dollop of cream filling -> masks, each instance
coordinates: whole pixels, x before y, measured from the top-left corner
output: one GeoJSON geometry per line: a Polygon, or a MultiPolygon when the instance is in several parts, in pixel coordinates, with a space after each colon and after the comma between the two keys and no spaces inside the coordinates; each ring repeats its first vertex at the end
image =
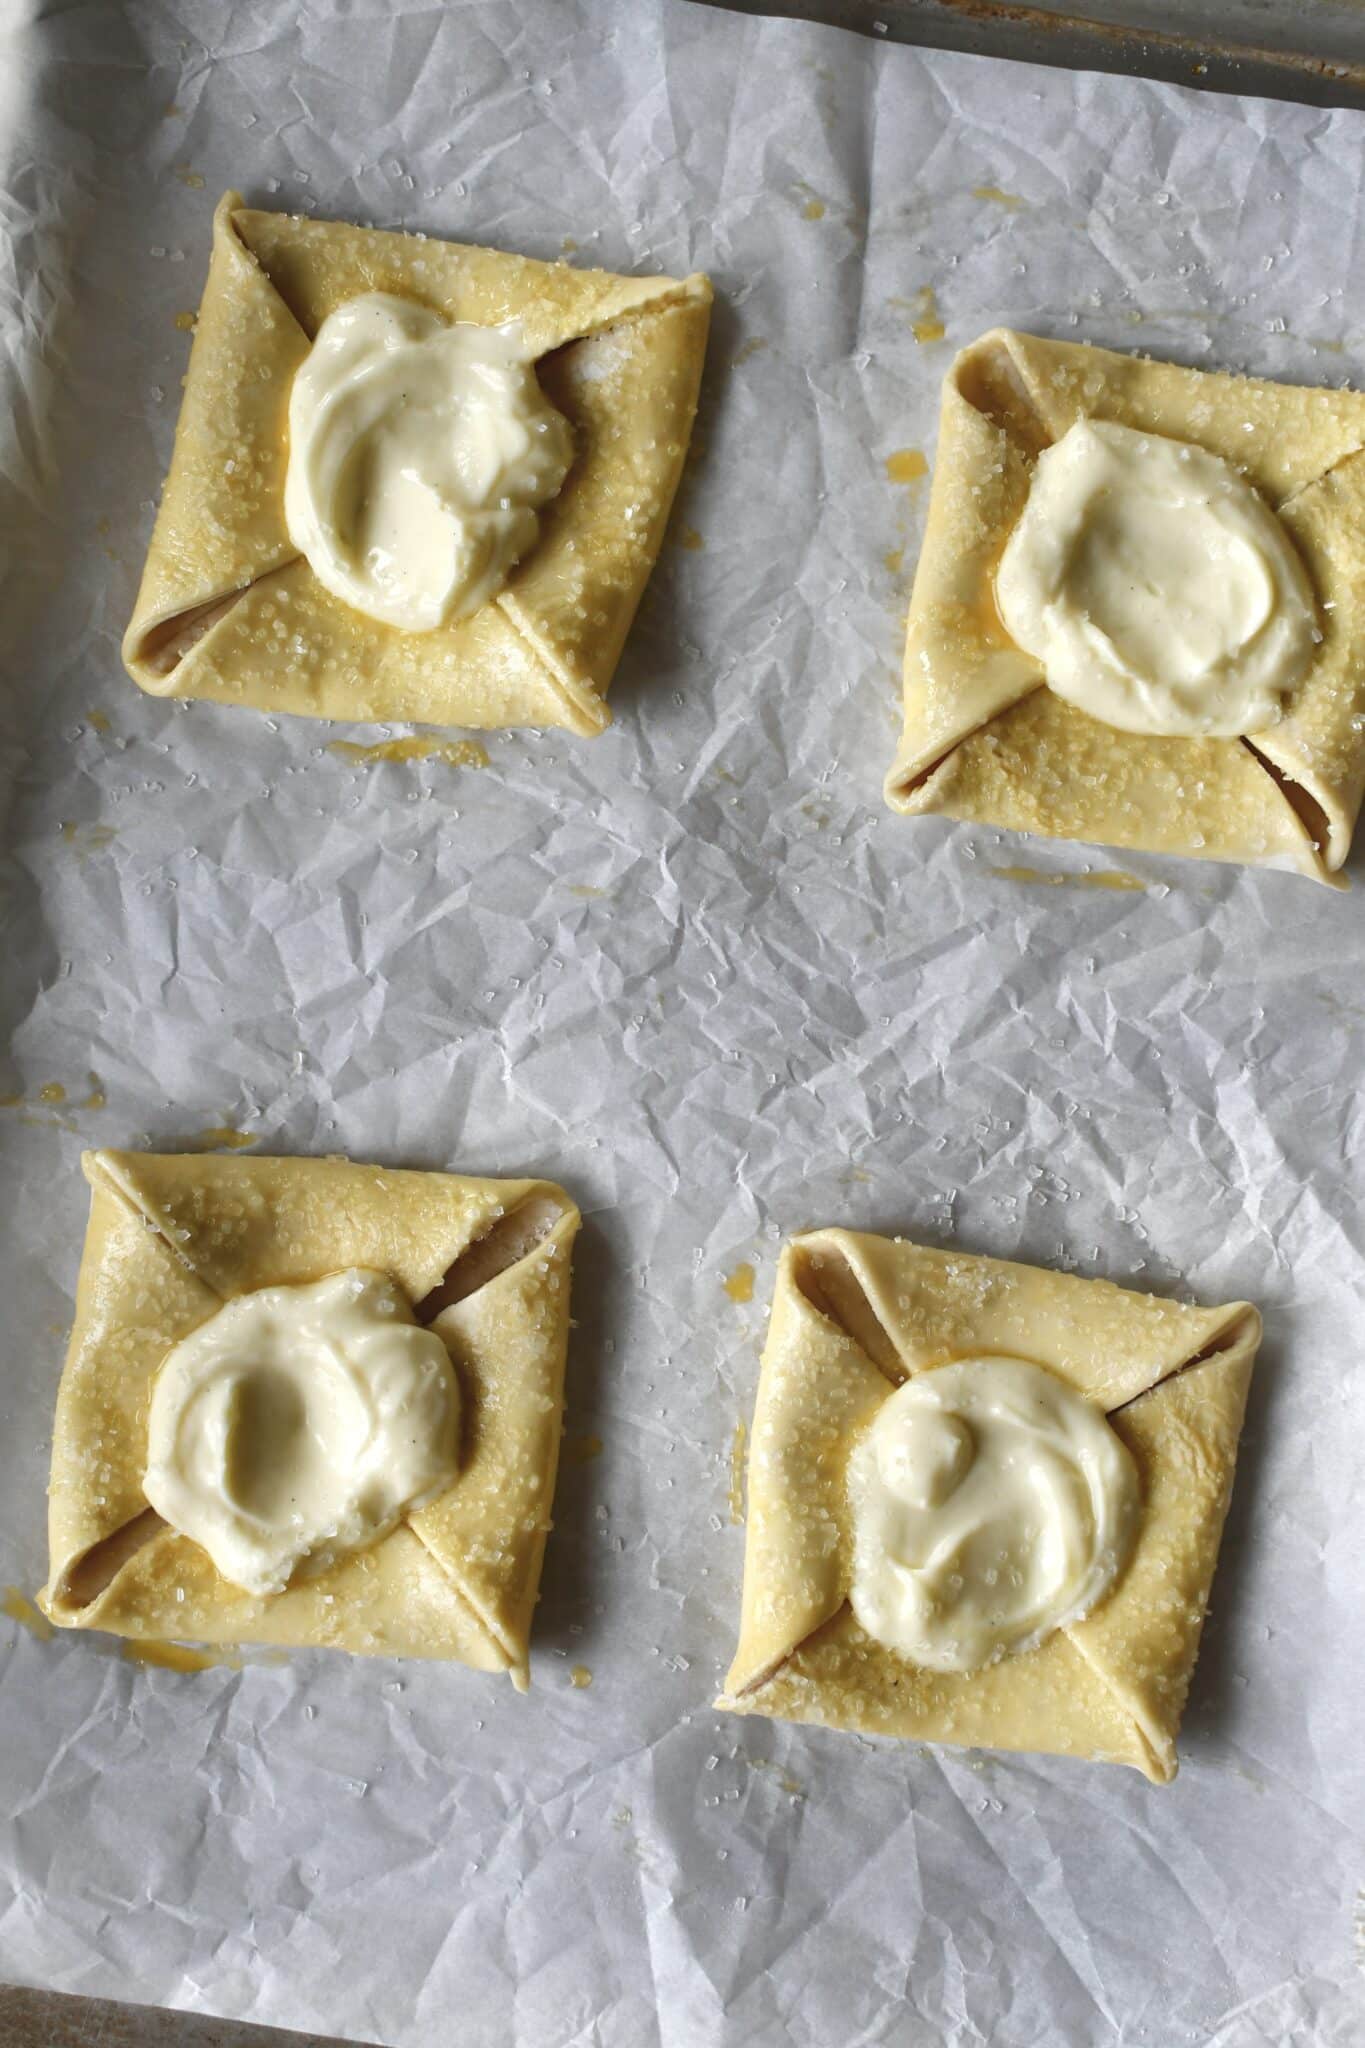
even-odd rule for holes
{"type": "Polygon", "coordinates": [[[1117,728],[1148,735],[1233,736],[1264,730],[1281,718],[1285,696],[1300,679],[1320,638],[1313,589],[1288,532],[1271,508],[1229,463],[1197,446],[1102,421],[1082,419],[1039,457],[1029,496],[996,570],[996,600],[1002,621],[1014,641],[1042,664],[1048,687],[1084,712],[1117,728]]]}
{"type": "Polygon", "coordinates": [[[167,1354],[152,1391],[144,1493],[164,1520],[206,1549],[223,1578],[255,1594],[279,1593],[301,1566],[316,1570],[384,1535],[406,1510],[444,1489],[457,1475],[460,1394],[449,1356],[439,1336],[417,1325],[406,1297],[385,1273],[353,1268],[309,1285],[265,1288],[232,1299],[167,1354]]]}
{"type": "Polygon", "coordinates": [[[326,588],[355,609],[405,631],[426,632],[467,614],[496,594],[538,535],[538,509],[559,491],[574,456],[570,425],[543,395],[516,325],[494,328],[443,321],[436,313],[395,296],[375,292],[343,303],[324,320],[291,388],[285,512],[289,535],[326,588]]]}
{"type": "Polygon", "coordinates": [[[853,1530],[852,1609],[864,1631],[917,1665],[941,1671],[968,1671],[1035,1646],[1056,1629],[1082,1617],[1104,1597],[1129,1556],[1139,1517],[1139,1484],[1132,1458],[1101,1410],[1051,1373],[1021,1358],[971,1357],[915,1375],[889,1397],[849,1456],[848,1486],[853,1530]]]}

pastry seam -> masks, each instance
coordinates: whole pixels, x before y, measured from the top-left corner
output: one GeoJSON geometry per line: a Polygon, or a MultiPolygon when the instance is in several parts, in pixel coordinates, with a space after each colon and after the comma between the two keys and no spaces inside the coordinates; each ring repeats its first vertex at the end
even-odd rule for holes
{"type": "Polygon", "coordinates": [[[845,1249],[840,1245],[826,1246],[821,1254],[812,1253],[809,1238],[793,1241],[792,1281],[805,1304],[854,1344],[894,1390],[911,1374],[889,1328],[881,1317],[845,1249]],[[820,1264],[821,1257],[829,1262],[837,1276],[833,1284],[843,1295],[843,1301],[830,1300],[822,1283],[827,1277],[820,1264]],[[847,1290],[852,1288],[858,1304],[852,1308],[847,1290]]]}
{"type": "Polygon", "coordinates": [[[126,1212],[153,1233],[182,1267],[223,1306],[227,1299],[213,1283],[201,1273],[184,1248],[176,1243],[169,1234],[164,1220],[151,1212],[141,1200],[134,1188],[126,1184],[118,1169],[110,1164],[108,1153],[86,1154],[86,1176],[92,1186],[99,1185],[125,1208],[126,1212]]]}
{"type": "Polygon", "coordinates": [[[1055,442],[1053,432],[1012,347],[1010,330],[995,329],[964,350],[948,374],[953,387],[964,401],[996,430],[1022,450],[1031,462],[1036,462],[1037,455],[1055,442]],[[996,378],[1004,404],[991,405],[989,379],[996,378]],[[1032,417],[1020,419],[1019,408],[1032,417]]]}
{"type": "MultiPolygon", "coordinates": [[[[1092,1655],[1082,1638],[1083,1622],[1064,1630],[1073,1648],[1079,1653],[1099,1681],[1104,1684],[1115,1704],[1130,1718],[1136,1734],[1153,1760],[1152,1776],[1157,1782],[1170,1783],[1177,1770],[1175,1742],[1141,1704],[1130,1699],[1127,1688],[1092,1655]]],[[[1241,1352],[1253,1356],[1261,1338],[1262,1322],[1259,1312],[1248,1304],[1231,1304],[1229,1320],[1201,1350],[1143,1392],[1109,1413],[1118,1415],[1155,1396],[1160,1389],[1228,1354],[1241,1352]]],[[[1196,1655],[1186,1675],[1187,1687],[1197,1665],[1197,1644],[1207,1613],[1207,1595],[1196,1635],[1196,1655]]],[[[1219,1524],[1225,1519],[1235,1465],[1229,1471],[1219,1524]]],[[[1122,1584],[1122,1574],[1114,1589],[1117,1593],[1122,1584]]]]}
{"type": "MultiPolygon", "coordinates": [[[[554,1182],[535,1182],[523,1198],[459,1255],[461,1260],[538,1199],[555,1202],[560,1212],[534,1244],[489,1275],[478,1286],[445,1305],[426,1324],[440,1335],[442,1318],[492,1286],[505,1281],[523,1267],[574,1238],[582,1217],[571,1197],[554,1182]]],[[[518,1692],[528,1690],[529,1660],[526,1648],[460,1575],[456,1562],[446,1558],[409,1519],[407,1525],[453,1585],[459,1589],[466,1604],[507,1660],[508,1671],[518,1692]]],[[[552,1505],[558,1474],[560,1436],[555,1437],[546,1476],[546,1514],[552,1505]]],[[[538,1587],[539,1570],[534,1576],[538,1587]]]]}
{"type": "Polygon", "coordinates": [[[50,1602],[51,1607],[83,1617],[113,1588],[127,1567],[145,1546],[170,1527],[149,1505],[105,1536],[74,1555],[63,1568],[50,1602]],[[114,1549],[121,1553],[119,1561],[98,1586],[84,1598],[78,1597],[74,1581],[100,1552],[114,1549]],[[145,1524],[144,1533],[130,1545],[131,1532],[145,1524]]]}
{"type": "Polygon", "coordinates": [[[1104,1412],[1110,1417],[1123,1413],[1158,1390],[1221,1355],[1236,1350],[1249,1342],[1259,1344],[1262,1323],[1259,1312],[1248,1303],[1228,1304],[1228,1319],[1197,1352],[1170,1367],[1147,1387],[1104,1412]]]}
{"type": "Polygon", "coordinates": [[[443,1577],[506,1662],[507,1669],[516,1677],[527,1670],[527,1661],[519,1645],[512,1642],[499,1617],[484,1606],[451,1563],[405,1518],[403,1524],[415,1538],[440,1571],[443,1577]]]}
{"type": "MultiPolygon", "coordinates": [[[[1333,851],[1331,822],[1324,806],[1303,781],[1291,775],[1263,750],[1265,739],[1274,738],[1272,734],[1242,735],[1241,743],[1270,778],[1303,830],[1306,842],[1324,873],[1329,872],[1327,856],[1333,851]]],[[[1348,849],[1343,848],[1337,867],[1348,849]]]]}
{"type": "Polygon", "coordinates": [[[488,1286],[501,1279],[541,1252],[563,1227],[577,1216],[576,1206],[564,1190],[551,1182],[536,1181],[508,1208],[492,1219],[484,1230],[465,1244],[448,1264],[439,1281],[420,1302],[413,1304],[415,1319],[433,1328],[447,1310],[471,1299],[488,1286]],[[473,1285],[441,1299],[451,1287],[451,1277],[462,1264],[505,1234],[512,1235],[519,1218],[539,1203],[555,1210],[533,1241],[522,1250],[514,1250],[473,1285]],[[432,1308],[431,1304],[439,1299],[439,1306],[432,1308]]]}
{"type": "Polygon", "coordinates": [[[1070,1645],[1127,1720],[1147,1765],[1145,1773],[1154,1783],[1169,1783],[1175,1776],[1175,1745],[1161,1730],[1153,1730],[1147,1716],[1133,1706],[1113,1677],[1077,1638],[1075,1631],[1069,1627],[1062,1631],[1070,1645]]]}
{"type": "MultiPolygon", "coordinates": [[[[684,303],[710,302],[713,290],[703,273],[692,273],[687,278],[662,280],[657,292],[586,326],[540,352],[535,361],[617,327],[684,303]]],[[[237,246],[264,278],[311,344],[313,338],[286,294],[245,237],[238,223],[241,215],[272,210],[247,206],[237,192],[227,194],[226,220],[237,246]]],[[[344,227],[365,234],[409,240],[415,239],[403,230],[385,229],[354,222],[313,221],[310,216],[310,224],[320,227],[344,227]]],[[[555,269],[556,265],[530,258],[521,260],[538,263],[541,268],[555,269]]],[[[483,247],[478,244],[462,244],[450,241],[446,247],[483,247]]],[[[636,281],[625,273],[617,274],[627,281],[636,281]]],[[[514,251],[498,251],[502,255],[514,256],[514,251]]]]}
{"type": "MultiPolygon", "coordinates": [[[[613,721],[613,713],[591,682],[574,673],[556,649],[536,631],[512,592],[504,590],[493,599],[494,604],[523,642],[540,667],[547,684],[560,703],[575,713],[581,728],[586,727],[595,735],[605,730],[613,721]]],[[[527,564],[534,560],[534,550],[525,559],[527,564]]]]}
{"type": "Polygon", "coordinates": [[[212,596],[195,605],[149,619],[127,651],[129,662],[138,665],[142,686],[152,693],[168,697],[178,694],[173,682],[192,661],[210,646],[218,630],[237,603],[259,585],[304,559],[296,551],[253,577],[249,581],[212,596]],[[161,644],[169,644],[176,636],[176,629],[207,613],[215,613],[168,666],[158,666],[155,652],[148,652],[149,644],[160,636],[161,644]]]}

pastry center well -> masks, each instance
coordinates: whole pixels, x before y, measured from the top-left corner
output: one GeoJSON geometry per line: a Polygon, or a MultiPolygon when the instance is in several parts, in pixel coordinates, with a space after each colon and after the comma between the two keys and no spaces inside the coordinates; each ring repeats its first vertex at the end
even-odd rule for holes
{"type": "Polygon", "coordinates": [[[285,510],[290,536],[326,588],[359,611],[402,630],[424,633],[471,612],[495,595],[538,536],[538,510],[559,491],[573,458],[569,422],[546,400],[516,328],[447,323],[432,311],[395,296],[375,292],[346,302],[325,318],[291,388],[285,510]]]}
{"type": "Polygon", "coordinates": [[[1106,422],[1080,419],[1038,462],[1025,509],[1006,546],[995,581],[999,613],[1014,641],[1042,664],[1049,687],[1088,714],[1125,730],[1154,735],[1239,735],[1263,730],[1281,718],[1286,693],[1299,681],[1320,638],[1308,577],[1283,523],[1233,467],[1202,448],[1106,422]]]}
{"type": "Polygon", "coordinates": [[[918,1374],[890,1395],[850,1455],[848,1481],[854,1536],[852,1610],[866,1632],[916,1664],[943,1671],[966,1671],[1034,1646],[1057,1628],[1082,1617],[1106,1594],[1129,1555],[1138,1520],[1139,1488],[1132,1458],[1099,1409],[1050,1372],[1019,1358],[973,1357],[918,1374]]]}
{"type": "Polygon", "coordinates": [[[459,1393],[450,1359],[438,1335],[415,1324],[410,1306],[387,1275],[355,1268],[307,1286],[268,1288],[237,1297],[169,1352],[155,1383],[150,1411],[145,1496],[166,1521],[203,1546],[225,1578],[254,1593],[278,1593],[301,1566],[314,1570],[377,1540],[410,1508],[448,1485],[456,1474],[459,1393]]]}

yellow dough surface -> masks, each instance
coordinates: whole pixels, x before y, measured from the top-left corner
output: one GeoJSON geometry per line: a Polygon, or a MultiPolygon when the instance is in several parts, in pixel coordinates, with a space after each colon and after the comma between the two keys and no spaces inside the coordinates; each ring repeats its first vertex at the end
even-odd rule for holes
{"type": "Polygon", "coordinates": [[[1000,329],[961,352],[945,380],[928,521],[911,600],[904,657],[904,730],[886,786],[887,802],[908,815],[935,813],[1030,833],[1275,867],[1332,882],[1345,859],[1365,788],[1365,396],[1211,373],[1000,329]],[[1048,691],[1040,666],[1010,640],[996,611],[992,582],[1000,556],[1025,504],[1037,456],[1085,417],[1196,444],[1238,467],[1277,513],[1296,545],[1315,590],[1323,638],[1281,721],[1245,739],[1158,738],[1126,732],[1098,721],[1048,691]]]}
{"type": "Polygon", "coordinates": [[[563,1191],[545,1182],[485,1180],[357,1165],[343,1160],[99,1152],[84,1155],[92,1200],[71,1342],[58,1394],[49,1502],[50,1574],[40,1602],[53,1622],[139,1638],[311,1645],[368,1653],[454,1659],[527,1683],[530,1629],[556,1476],[569,1322],[570,1262],[579,1213],[563,1191]],[[154,1517],[142,1492],[151,1388],[166,1353],[234,1296],[269,1286],[300,1284],[355,1265],[390,1273],[447,1345],[459,1382],[465,1423],[459,1473],[451,1487],[372,1546],[271,1595],[251,1595],[220,1577],[204,1549],[154,1517]]]}
{"type": "Polygon", "coordinates": [[[1197,1651],[1233,1476],[1239,1431],[1260,1331],[1260,1316],[1244,1302],[1203,1310],[1064,1274],[837,1229],[792,1240],[781,1259],[754,1417],[749,1464],[746,1554],[739,1643],[720,1704],[725,1708],[940,1743],[1042,1751],[1132,1765],[1157,1783],[1175,1776],[1176,1739],[1197,1651]],[[1028,1357],[1101,1406],[1136,1463],[1142,1491],[1141,1521],[1132,1555],[1112,1591],[1084,1620],[1060,1628],[1034,1649],[967,1673],[919,1668],[864,1634],[848,1606],[852,1534],[844,1480],[849,1449],[896,1386],[918,1371],[977,1354],[1028,1357]]]}
{"type": "Polygon", "coordinates": [[[212,261],[197,324],[173,454],[123,655],[131,676],[147,691],[351,721],[400,719],[475,727],[560,726],[590,736],[610,723],[605,694],[663,537],[695,413],[712,298],[707,279],[629,278],[457,244],[247,209],[229,192],[215,212],[212,261]],[[520,323],[548,398],[571,421],[576,458],[565,485],[542,513],[540,539],[491,602],[431,633],[405,633],[354,610],[325,590],[289,538],[283,509],[290,385],[323,318],[350,299],[374,291],[408,298],[455,322],[520,323]]]}

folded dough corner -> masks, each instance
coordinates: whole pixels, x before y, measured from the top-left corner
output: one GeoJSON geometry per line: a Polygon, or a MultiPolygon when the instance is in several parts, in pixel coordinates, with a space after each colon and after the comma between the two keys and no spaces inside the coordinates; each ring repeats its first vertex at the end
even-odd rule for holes
{"type": "Polygon", "coordinates": [[[780,1261],[750,1440],[747,1527],[740,1635],[720,1707],[935,1743],[1052,1753],[1130,1765],[1158,1784],[1176,1775],[1176,1738],[1196,1658],[1233,1477],[1238,1439],[1262,1324],[1245,1302],[1206,1310],[1124,1290],[1110,1283],[831,1228],[791,1240],[780,1261]],[[848,1606],[852,1543],[845,1474],[850,1445],[906,1375],[972,1352],[1030,1358],[1101,1407],[1138,1466],[1143,1513],[1133,1551],[1112,1592],[1083,1619],[1057,1629],[1035,1648],[965,1673],[921,1669],[863,1633],[848,1606]]]}
{"type": "Polygon", "coordinates": [[[581,1217],[563,1190],[540,1181],[494,1181],[358,1165],[341,1160],[94,1152],[82,1161],[93,1194],[71,1342],[58,1393],[49,1502],[50,1577],[39,1601],[53,1622],[141,1639],[331,1647],[362,1653],[456,1660],[528,1683],[529,1636],[556,1478],[568,1333],[572,1246],[581,1217]],[[354,1265],[388,1272],[447,1346],[459,1381],[464,1414],[460,1471],[451,1487],[375,1543],[272,1595],[254,1596],[222,1579],[204,1550],[155,1516],[142,1493],[150,1390],[168,1350],[235,1296],[258,1288],[302,1283],[354,1265]]]}
{"type": "Polygon", "coordinates": [[[130,676],[148,692],[356,722],[396,719],[465,727],[558,726],[590,737],[611,722],[605,695],[655,560],[682,470],[698,396],[712,294],[706,278],[622,277],[455,243],[249,209],[229,192],[215,211],[211,263],[197,322],[171,461],[123,654],[130,676]],[[571,421],[576,459],[562,490],[542,511],[540,539],[492,600],[431,633],[407,634],[356,611],[326,591],[289,538],[284,509],[289,389],[322,320],[341,303],[368,291],[407,296],[452,320],[491,325],[519,321],[547,397],[571,421]]]}
{"type": "Polygon", "coordinates": [[[905,645],[903,734],[885,787],[888,804],[906,815],[936,814],[1032,834],[1286,869],[1337,886],[1365,789],[1365,396],[1208,372],[999,329],[962,350],[945,378],[926,532],[913,587],[905,645]],[[1048,691],[1040,665],[1011,641],[994,606],[993,578],[1002,550],[1025,505],[1037,456],[1085,416],[1196,444],[1238,466],[1278,515],[1298,548],[1316,591],[1323,638],[1280,723],[1245,738],[1147,737],[1103,724],[1048,691]]]}

